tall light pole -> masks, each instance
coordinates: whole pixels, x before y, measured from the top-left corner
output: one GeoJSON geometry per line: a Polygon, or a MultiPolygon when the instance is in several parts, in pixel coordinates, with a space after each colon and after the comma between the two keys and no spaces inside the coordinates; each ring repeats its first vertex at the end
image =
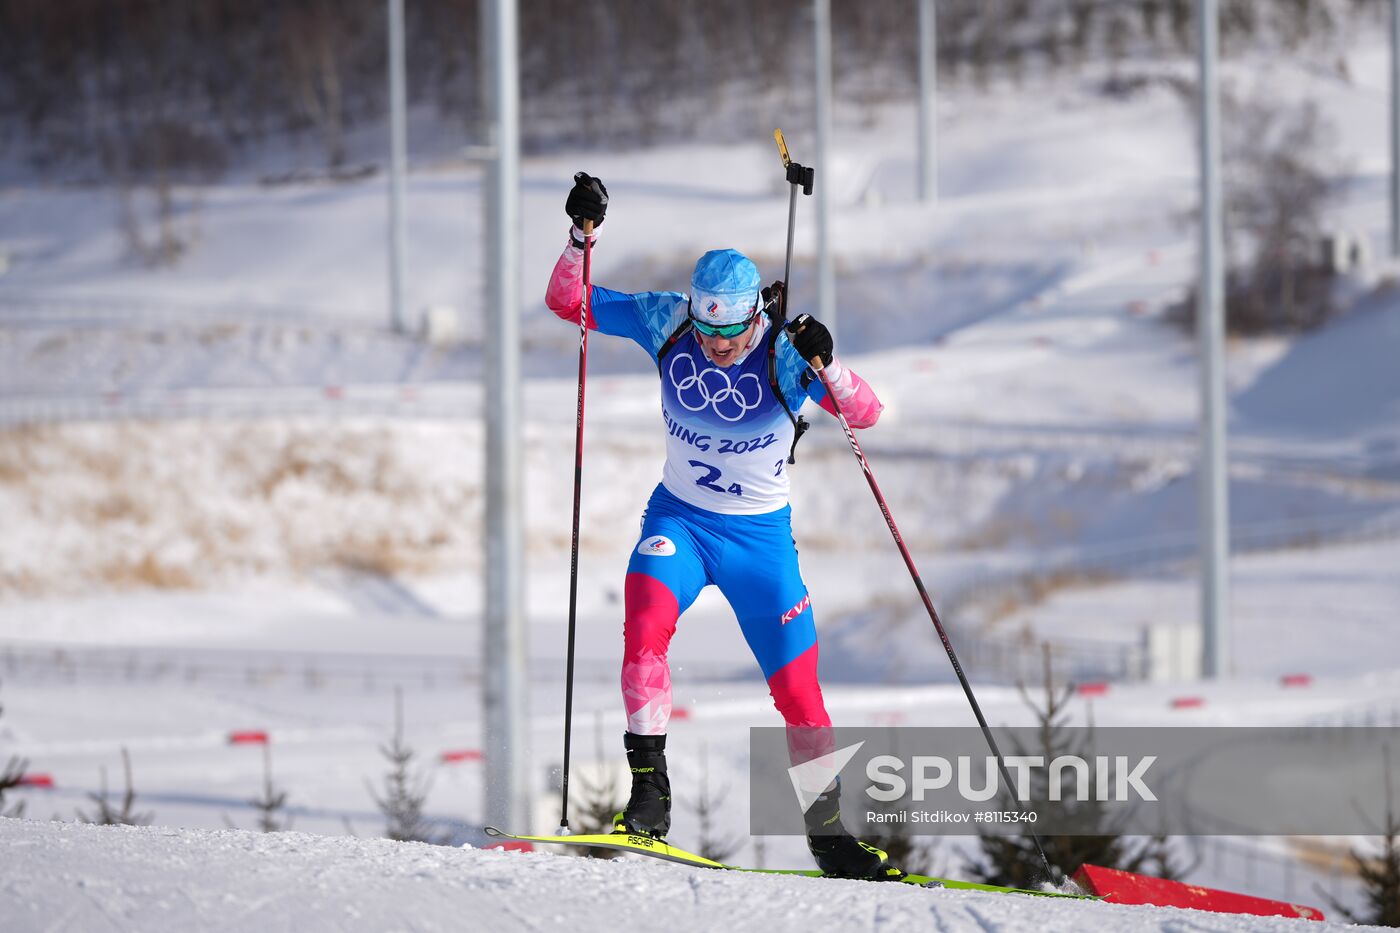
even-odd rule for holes
{"type": "Polygon", "coordinates": [[[1201,583],[1201,609],[1203,633],[1202,673],[1211,679],[1231,674],[1231,633],[1229,611],[1229,519],[1223,347],[1224,343],[1224,279],[1219,125],[1220,119],[1217,67],[1218,55],[1218,0],[1197,0],[1199,38],[1201,231],[1197,321],[1200,362],[1201,425],[1200,430],[1199,504],[1201,583]]]}
{"type": "Polygon", "coordinates": [[[816,150],[815,157],[816,179],[815,187],[817,224],[818,317],[830,330],[834,336],[837,332],[834,271],[830,249],[832,162],[830,156],[830,145],[832,114],[832,69],[831,0],[813,0],[816,79],[816,150]]]}
{"type": "Polygon", "coordinates": [[[937,41],[935,0],[918,0],[919,67],[918,150],[918,190],[920,200],[927,203],[935,202],[938,197],[937,168],[937,122],[936,101],[937,79],[937,41]]]}
{"type": "Polygon", "coordinates": [[[517,0],[482,0],[480,5],[483,84],[486,90],[490,157],[483,181],[487,250],[485,267],[487,280],[483,351],[486,382],[484,397],[486,433],[486,588],[483,633],[483,699],[485,718],[485,822],[501,827],[526,826],[529,819],[522,566],[523,542],[522,456],[520,439],[521,385],[519,333],[520,302],[519,108],[517,0]]]}
{"type": "Polygon", "coordinates": [[[390,161],[389,184],[390,208],[389,244],[389,289],[391,330],[403,333],[407,328],[405,305],[405,220],[404,213],[406,158],[406,97],[403,0],[387,0],[388,36],[388,74],[390,125],[390,161]]]}

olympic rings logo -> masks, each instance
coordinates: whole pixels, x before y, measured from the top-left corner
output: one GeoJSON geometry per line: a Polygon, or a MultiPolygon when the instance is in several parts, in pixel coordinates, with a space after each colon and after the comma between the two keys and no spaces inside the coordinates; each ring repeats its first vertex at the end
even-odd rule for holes
{"type": "Polygon", "coordinates": [[[745,373],[734,382],[722,369],[711,367],[699,372],[693,356],[685,353],[674,356],[667,372],[679,403],[689,411],[697,412],[709,407],[722,419],[728,422],[738,422],[762,403],[763,383],[755,373],[745,373]],[[743,391],[748,380],[752,380],[754,390],[751,397],[743,391]],[[688,366],[690,373],[683,372],[688,366]],[[682,371],[678,378],[678,368],[682,371]]]}

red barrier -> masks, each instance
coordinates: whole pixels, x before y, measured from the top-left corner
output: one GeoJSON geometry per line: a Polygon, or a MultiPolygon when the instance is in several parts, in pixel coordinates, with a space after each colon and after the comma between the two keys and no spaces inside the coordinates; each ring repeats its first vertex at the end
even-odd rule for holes
{"type": "Polygon", "coordinates": [[[1109,684],[1106,682],[1089,682],[1076,685],[1076,693],[1080,696],[1106,696],[1109,690],[1109,684]]]}
{"type": "Polygon", "coordinates": [[[260,730],[242,730],[228,733],[228,743],[233,745],[242,744],[268,744],[269,740],[268,732],[260,730]]]}
{"type": "Polygon", "coordinates": [[[340,400],[344,398],[344,389],[340,386],[324,386],[324,395],[327,399],[336,400],[340,400]]]}
{"type": "Polygon", "coordinates": [[[1198,696],[1174,697],[1170,703],[1171,709],[1190,709],[1203,707],[1206,704],[1204,698],[1198,696]]]}
{"type": "Polygon", "coordinates": [[[1224,913],[1287,917],[1322,921],[1324,917],[1321,911],[1309,906],[1278,901],[1172,881],[1086,864],[1074,874],[1073,880],[1088,893],[1102,897],[1109,903],[1186,908],[1224,913]]]}
{"type": "Polygon", "coordinates": [[[45,773],[29,773],[21,776],[17,786],[26,787],[51,788],[55,787],[52,775],[45,773]]]}
{"type": "Polygon", "coordinates": [[[498,849],[512,851],[533,852],[534,848],[533,844],[527,841],[519,840],[507,840],[486,846],[487,849],[498,849]]]}
{"type": "Polygon", "coordinates": [[[675,720],[689,720],[691,717],[691,711],[686,707],[681,707],[673,707],[671,714],[671,718],[675,720]]]}
{"type": "Polygon", "coordinates": [[[1281,686],[1286,687],[1303,687],[1310,686],[1312,682],[1312,678],[1310,674],[1302,673],[1284,674],[1280,680],[1281,686]]]}
{"type": "Polygon", "coordinates": [[[883,712],[873,712],[869,714],[869,720],[872,725],[885,726],[897,726],[905,722],[906,718],[906,713],[902,711],[885,711],[883,712]]]}
{"type": "Polygon", "coordinates": [[[482,751],[475,749],[454,749],[443,751],[440,756],[441,763],[446,764],[455,764],[465,762],[470,762],[481,761],[483,758],[482,751]]]}

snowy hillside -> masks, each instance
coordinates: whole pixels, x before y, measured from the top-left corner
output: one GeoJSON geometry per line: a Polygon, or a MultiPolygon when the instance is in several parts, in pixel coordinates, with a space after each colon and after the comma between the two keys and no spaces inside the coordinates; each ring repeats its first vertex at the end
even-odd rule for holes
{"type": "MultiPolygon", "coordinates": [[[[458,320],[464,342],[444,347],[386,330],[383,177],[261,185],[246,176],[174,193],[189,251],[176,266],[152,271],[129,258],[116,189],[27,186],[0,190],[0,766],[17,754],[49,781],[6,792],[30,819],[73,820],[130,752],[137,809],[155,813],[149,830],[0,820],[0,929],[553,929],[639,923],[674,930],[850,929],[1220,931],[1326,929],[1279,921],[807,880],[698,873],[687,868],[369,841],[384,825],[368,786],[381,780],[396,688],[428,792],[426,819],[457,842],[480,841],[482,580],[481,171],[456,158],[418,161],[409,180],[409,308],[458,320]],[[295,833],[265,836],[213,830],[254,824],[265,759],[235,734],[262,734],[295,833]]],[[[1234,676],[1202,683],[1190,664],[1157,671],[1143,645],[1196,631],[1197,358],[1193,337],[1168,319],[1194,275],[1196,181],[1190,112],[1177,89],[1187,64],[1158,61],[1141,87],[1105,96],[1105,69],[941,91],[941,200],[932,208],[913,200],[912,105],[844,103],[824,183],[834,192],[838,353],[877,390],[887,410],[861,441],[993,727],[1030,721],[1015,680],[1038,675],[1043,641],[1063,678],[1105,683],[1072,701],[1071,720],[1118,726],[1400,724],[1400,294],[1386,244],[1385,47],[1374,34],[1345,49],[1340,66],[1244,54],[1226,63],[1228,81],[1294,101],[1315,100],[1333,119],[1329,225],[1356,234],[1374,259],[1347,283],[1358,306],[1314,333],[1234,341],[1229,350],[1234,676]]],[[[529,779],[535,832],[557,824],[578,333],[543,309],[544,283],[565,239],[564,190],[579,168],[605,178],[613,199],[596,253],[595,281],[620,289],[682,289],[698,252],[727,244],[753,255],[767,279],[781,276],[787,197],[767,131],[750,140],[534,153],[522,165],[529,779]]],[[[974,719],[839,428],[812,410],[793,472],[794,529],[821,634],[824,696],[839,725],[971,725],[974,719]]],[[[574,761],[579,774],[607,777],[620,765],[621,580],[664,452],[654,369],[633,345],[590,340],[574,761]]],[[[684,617],[672,649],[677,711],[669,750],[678,806],[673,841],[695,847],[701,776],[726,795],[717,829],[738,839],[734,862],[807,866],[801,839],[750,837],[747,728],[779,721],[730,609],[712,589],[684,617]]],[[[1346,839],[1214,839],[1177,839],[1190,881],[1288,900],[1356,902],[1346,839]]],[[[814,303],[812,204],[799,200],[793,307],[814,303]]],[[[910,869],[965,878],[969,841],[938,839],[910,869]]],[[[809,159],[810,134],[786,125],[795,158],[809,159]]]]}
{"type": "Polygon", "coordinates": [[[1346,925],[1277,918],[1231,916],[1166,908],[1126,906],[820,879],[767,877],[693,869],[654,861],[603,861],[545,854],[453,849],[385,841],[284,834],[99,827],[0,820],[0,848],[5,851],[3,906],[7,933],[99,929],[115,931],[236,929],[380,931],[555,930],[641,925],[646,929],[742,933],[809,930],[876,931],[935,929],[950,933],[977,933],[1008,928],[1060,933],[1109,930],[1125,933],[1255,933],[1355,929],[1346,925]]]}

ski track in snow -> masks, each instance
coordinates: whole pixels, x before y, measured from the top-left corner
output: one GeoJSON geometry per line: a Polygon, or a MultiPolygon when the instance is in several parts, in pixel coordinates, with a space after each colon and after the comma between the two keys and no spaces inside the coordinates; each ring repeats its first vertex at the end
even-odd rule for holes
{"type": "Polygon", "coordinates": [[[0,897],[5,933],[258,930],[267,933],[327,930],[372,931],[549,930],[596,927],[644,917],[646,930],[774,933],[787,930],[897,931],[934,929],[946,933],[988,933],[1033,928],[1042,933],[1079,933],[1090,930],[1232,933],[1343,929],[1340,924],[1242,916],[856,882],[702,871],[650,860],[598,860],[551,854],[448,848],[375,839],[86,825],[0,820],[5,882],[0,897]]]}

